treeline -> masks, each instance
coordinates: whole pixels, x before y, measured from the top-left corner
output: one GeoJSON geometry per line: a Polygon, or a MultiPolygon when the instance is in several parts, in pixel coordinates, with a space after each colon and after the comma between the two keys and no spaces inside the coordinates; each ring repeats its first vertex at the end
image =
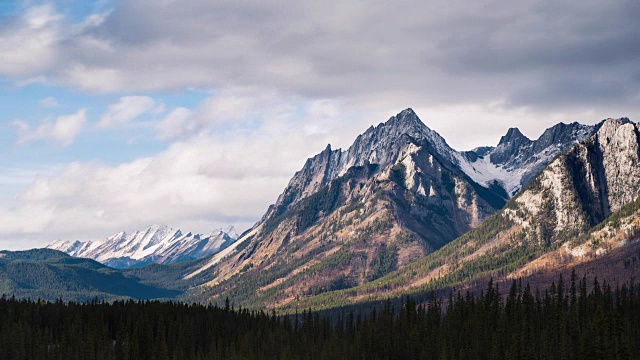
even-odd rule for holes
{"type": "Polygon", "coordinates": [[[350,312],[331,319],[309,311],[285,317],[263,312],[253,312],[243,309],[235,310],[227,303],[222,307],[152,301],[129,301],[78,303],[44,302],[2,297],[0,301],[0,359],[447,359],[640,359],[640,298],[637,288],[631,284],[616,286],[584,278],[578,280],[574,274],[566,284],[562,278],[545,291],[532,290],[530,286],[515,282],[503,294],[491,281],[480,295],[452,293],[445,299],[433,298],[424,304],[417,304],[409,297],[398,310],[388,301],[385,306],[363,315],[350,312]]]}

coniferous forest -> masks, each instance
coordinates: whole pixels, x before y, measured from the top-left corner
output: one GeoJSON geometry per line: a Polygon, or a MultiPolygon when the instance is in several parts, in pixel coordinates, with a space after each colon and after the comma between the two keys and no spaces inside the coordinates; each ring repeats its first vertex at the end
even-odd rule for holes
{"type": "Polygon", "coordinates": [[[561,278],[545,290],[533,290],[529,285],[514,281],[504,292],[491,282],[481,294],[452,293],[445,299],[433,298],[424,304],[418,304],[408,297],[400,308],[394,308],[390,300],[381,308],[359,313],[349,312],[331,318],[307,311],[287,316],[232,308],[230,304],[206,306],[154,301],[130,301],[75,303],[30,301],[4,297],[0,298],[0,359],[454,359],[640,359],[640,299],[638,288],[632,284],[614,285],[572,276],[567,282],[561,278]]]}

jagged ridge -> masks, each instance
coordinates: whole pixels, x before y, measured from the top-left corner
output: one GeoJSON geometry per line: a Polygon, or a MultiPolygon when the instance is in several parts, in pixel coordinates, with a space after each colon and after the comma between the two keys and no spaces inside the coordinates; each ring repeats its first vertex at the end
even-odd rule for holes
{"type": "Polygon", "coordinates": [[[236,240],[238,236],[233,226],[216,230],[209,234],[184,234],[179,230],[172,229],[166,226],[153,225],[142,231],[136,231],[131,234],[121,232],[102,240],[95,241],[75,242],[59,240],[47,246],[47,248],[62,251],[76,257],[90,258],[115,268],[125,268],[145,265],[151,263],[166,264],[189,260],[199,259],[223,249],[236,240]]]}

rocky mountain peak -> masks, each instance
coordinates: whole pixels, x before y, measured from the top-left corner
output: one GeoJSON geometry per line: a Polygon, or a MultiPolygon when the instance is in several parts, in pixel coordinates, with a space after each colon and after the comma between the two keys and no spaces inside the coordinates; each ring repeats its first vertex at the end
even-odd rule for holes
{"type": "Polygon", "coordinates": [[[532,142],[529,138],[522,134],[520,130],[514,127],[509,129],[506,134],[502,136],[497,147],[491,151],[490,158],[492,163],[497,164],[504,164],[515,158],[522,149],[530,146],[532,142]]]}
{"type": "Polygon", "coordinates": [[[627,126],[627,132],[634,128],[633,124],[628,118],[624,117],[625,118],[614,119],[610,118],[606,119],[601,122],[600,128],[597,133],[599,141],[602,143],[604,142],[608,143],[616,134],[622,126],[630,124],[632,126],[627,126]]]}
{"type": "Polygon", "coordinates": [[[452,163],[456,161],[456,153],[440,135],[426,126],[411,108],[407,108],[383,123],[370,127],[362,134],[357,137],[352,145],[346,150],[337,149],[333,150],[329,144],[322,152],[307,160],[303,168],[294,175],[289,184],[272,209],[268,211],[265,217],[269,217],[276,208],[287,207],[316,192],[331,181],[345,174],[351,168],[375,163],[381,171],[393,165],[399,160],[398,156],[409,146],[421,146],[429,143],[430,152],[437,153],[438,157],[452,163]]]}
{"type": "Polygon", "coordinates": [[[233,239],[237,239],[238,238],[238,234],[234,226],[232,225],[230,225],[225,228],[221,229],[220,230],[219,232],[227,233],[226,234],[233,239]]]}
{"type": "Polygon", "coordinates": [[[364,134],[360,136],[367,138],[379,138],[382,136],[393,136],[398,137],[404,134],[407,134],[417,139],[422,137],[432,131],[421,121],[417,115],[411,108],[407,108],[396,115],[391,117],[385,122],[381,123],[374,127],[370,127],[364,134]]]}
{"type": "Polygon", "coordinates": [[[419,118],[412,108],[407,108],[399,113],[395,116],[392,117],[384,124],[388,126],[394,124],[409,126],[413,126],[421,128],[426,127],[426,126],[419,118]]]}
{"type": "MultiPolygon", "coordinates": [[[[375,142],[382,140],[392,141],[396,140],[396,148],[398,145],[398,139],[405,137],[405,144],[407,139],[414,142],[419,143],[426,141],[437,151],[442,155],[449,157],[454,150],[448,145],[442,136],[428,127],[411,108],[407,108],[396,115],[391,117],[385,122],[369,128],[366,132],[359,136],[351,147],[347,151],[351,151],[354,147],[358,147],[362,140],[370,142],[366,146],[381,148],[375,142]]],[[[370,163],[376,163],[375,159],[370,159],[370,163]]]]}
{"type": "Polygon", "coordinates": [[[529,138],[522,134],[520,130],[514,127],[509,129],[505,135],[501,137],[498,146],[504,146],[508,144],[520,145],[520,144],[532,142],[529,138]]]}

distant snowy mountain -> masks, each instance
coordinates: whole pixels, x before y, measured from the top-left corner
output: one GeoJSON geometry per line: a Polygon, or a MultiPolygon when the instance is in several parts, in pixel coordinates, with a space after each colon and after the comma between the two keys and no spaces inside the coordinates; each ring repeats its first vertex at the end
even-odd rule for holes
{"type": "Polygon", "coordinates": [[[96,241],[70,241],[58,240],[47,246],[47,248],[62,251],[74,257],[89,258],[115,268],[125,268],[141,266],[151,263],[167,264],[201,258],[219,251],[225,248],[236,240],[238,236],[233,225],[223,229],[218,229],[209,234],[192,234],[191,232],[184,234],[180,231],[166,226],[152,225],[146,229],[129,234],[121,232],[104,239],[96,241]]]}

